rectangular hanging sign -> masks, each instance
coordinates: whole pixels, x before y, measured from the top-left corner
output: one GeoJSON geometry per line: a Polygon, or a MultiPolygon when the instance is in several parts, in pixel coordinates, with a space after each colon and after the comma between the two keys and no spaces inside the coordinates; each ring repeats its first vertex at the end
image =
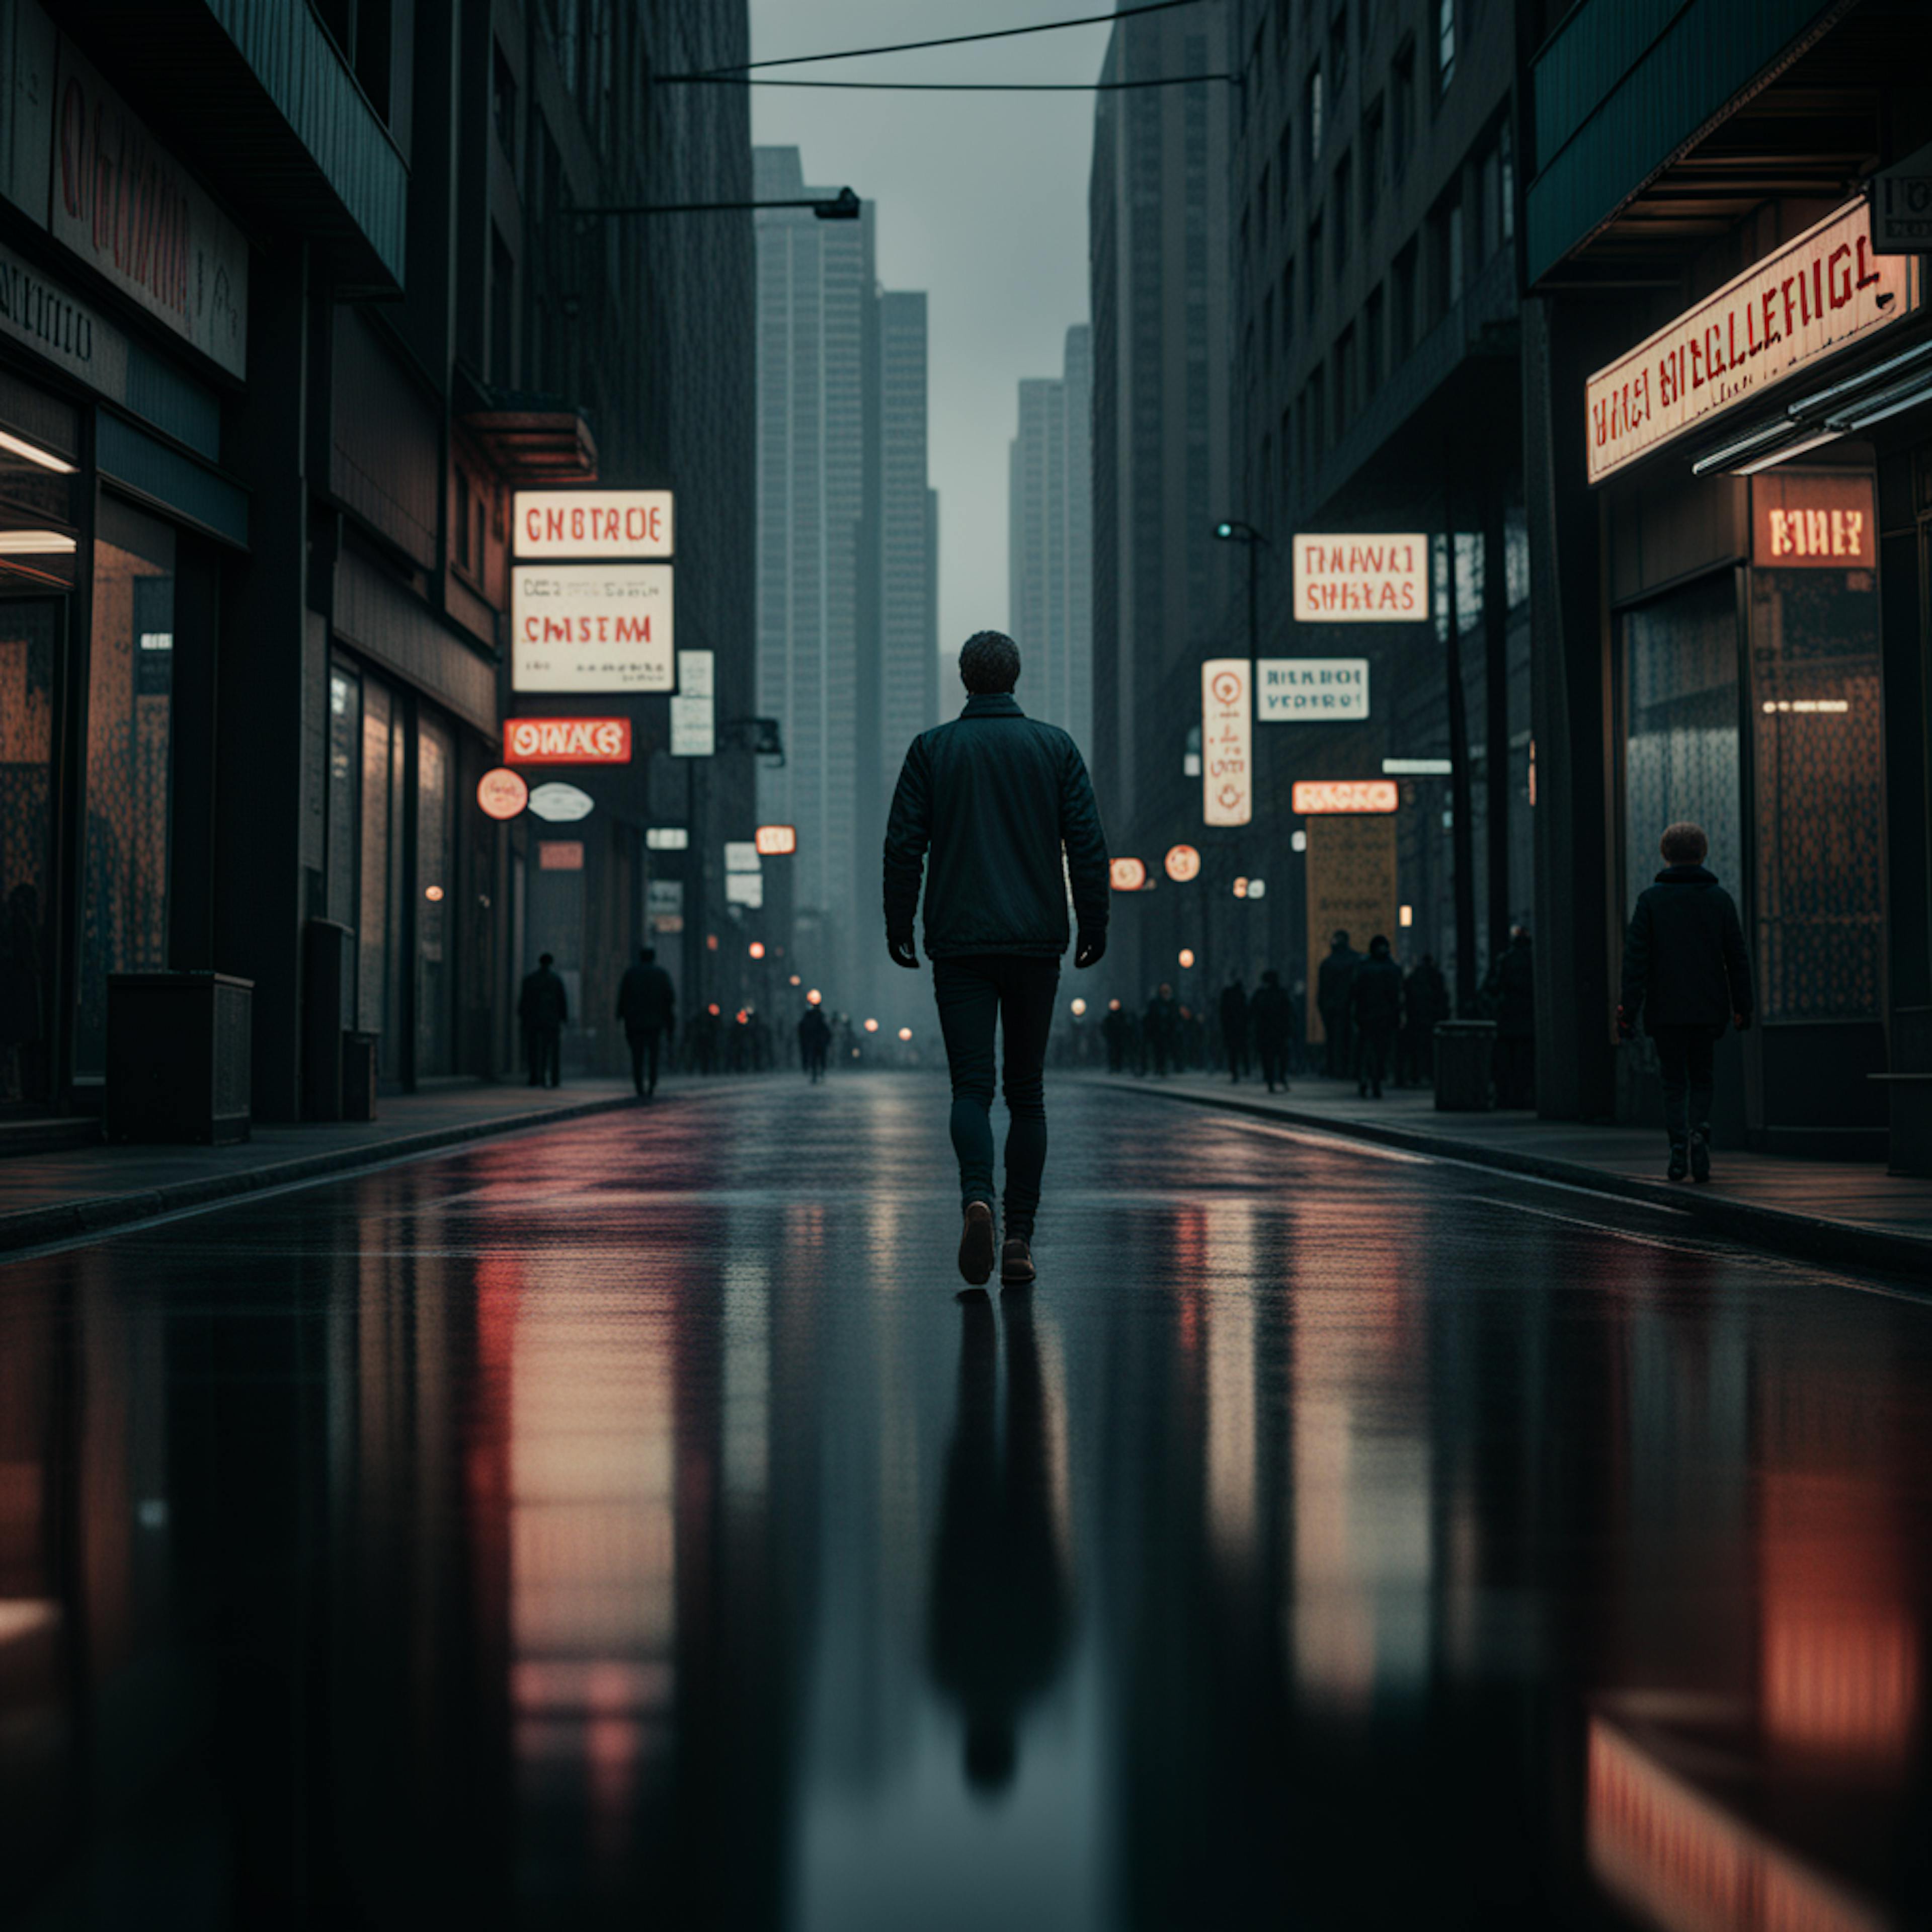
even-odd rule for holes
{"type": "Polygon", "coordinates": [[[1922,303],[1922,274],[1916,258],[1877,254],[1871,247],[1870,208],[1862,198],[1826,218],[1588,379],[1586,389],[1587,480],[1593,484],[1686,433],[1707,426],[1732,408],[1915,312],[1922,303]]]}
{"type": "Polygon", "coordinates": [[[1295,782],[1292,790],[1292,812],[1304,816],[1394,813],[1399,807],[1399,788],[1392,779],[1380,778],[1353,781],[1321,780],[1295,782]]]}
{"type": "Polygon", "coordinates": [[[628,718],[508,718],[505,723],[505,760],[508,764],[627,764],[632,758],[632,724],[628,718]]]}
{"type": "Polygon", "coordinates": [[[1202,667],[1202,770],[1204,822],[1209,826],[1239,826],[1250,823],[1252,812],[1253,766],[1252,746],[1252,666],[1247,659],[1205,660],[1202,667]]]}
{"type": "Polygon", "coordinates": [[[1760,567],[1871,571],[1876,563],[1874,484],[1870,476],[1813,474],[1781,469],[1751,479],[1753,562],[1760,567]]]}
{"type": "Polygon", "coordinates": [[[1262,658],[1256,665],[1258,716],[1262,722],[1298,723],[1364,722],[1370,716],[1368,659],[1299,658],[1262,658]]]}
{"type": "Polygon", "coordinates": [[[513,494],[514,554],[518,559],[598,559],[610,560],[668,558],[673,554],[673,492],[665,490],[591,488],[519,490],[513,494]]]}
{"type": "Polygon", "coordinates": [[[1296,621],[1323,622],[1413,622],[1427,619],[1430,543],[1424,534],[1297,534],[1292,539],[1293,610],[1296,621]]]}
{"type": "Polygon", "coordinates": [[[674,686],[672,566],[634,564],[517,565],[512,572],[512,688],[518,692],[598,692],[670,691],[674,686]]]}

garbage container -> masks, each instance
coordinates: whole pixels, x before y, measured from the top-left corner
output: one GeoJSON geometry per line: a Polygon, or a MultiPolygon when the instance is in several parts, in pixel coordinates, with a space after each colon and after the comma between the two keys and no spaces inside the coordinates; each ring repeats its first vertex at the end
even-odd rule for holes
{"type": "Polygon", "coordinates": [[[204,971],[109,975],[104,1122],[108,1139],[115,1142],[185,1142],[214,1144],[246,1141],[250,1135],[252,981],[204,971]]]}
{"type": "Polygon", "coordinates": [[[1438,1022],[1435,1028],[1435,1105],[1439,1111],[1487,1111],[1493,1106],[1492,1075],[1496,1024],[1492,1021],[1460,1019],[1438,1022]]]}
{"type": "Polygon", "coordinates": [[[343,1034],[341,1045],[341,1118],[350,1121],[374,1121],[377,1118],[376,1086],[380,1035],[372,1032],[347,1031],[343,1034]]]}

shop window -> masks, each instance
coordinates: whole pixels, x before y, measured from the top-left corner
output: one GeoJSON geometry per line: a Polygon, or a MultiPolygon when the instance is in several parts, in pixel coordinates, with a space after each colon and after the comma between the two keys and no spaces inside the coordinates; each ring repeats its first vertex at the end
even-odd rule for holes
{"type": "MultiPolygon", "coordinates": [[[[1756,872],[1754,902],[1760,1010],[1766,1019],[1868,1018],[1880,1014],[1883,914],[1880,840],[1882,823],[1881,706],[1876,580],[1872,568],[1807,567],[1754,571],[1750,610],[1752,764],[1756,872]]],[[[1870,489],[1855,479],[1843,485],[1858,502],[1869,530],[1870,489]]]]}
{"type": "Polygon", "coordinates": [[[417,745],[416,985],[416,1071],[418,1077],[446,1075],[453,1071],[454,893],[456,878],[454,846],[455,749],[448,729],[424,718],[418,724],[417,745]]]}
{"type": "Polygon", "coordinates": [[[1741,897],[1742,837],[1738,620],[1734,577],[1727,572],[1700,580],[1625,615],[1622,623],[1626,725],[1624,904],[1628,909],[1661,867],[1658,842],[1667,825],[1686,820],[1702,825],[1711,842],[1708,865],[1736,896],[1741,897]]]}
{"type": "Polygon", "coordinates": [[[390,690],[371,676],[362,681],[358,924],[358,1010],[359,1029],[380,1035],[380,1065],[383,1078],[393,1082],[402,1078],[403,952],[405,932],[401,852],[404,776],[404,746],[390,690]]]}
{"type": "Polygon", "coordinates": [[[329,681],[328,756],[326,831],[326,916],[353,930],[358,926],[358,825],[361,784],[361,694],[359,681],[352,670],[339,665],[332,668],[329,681]]]}
{"type": "Polygon", "coordinates": [[[52,598],[0,602],[0,1112],[14,1103],[43,1104],[50,1098],[52,1017],[50,909],[52,800],[53,682],[62,603],[52,598]]]}
{"type": "Polygon", "coordinates": [[[75,1068],[82,1077],[100,1076],[105,1068],[106,980],[110,974],[163,970],[166,966],[174,638],[175,533],[170,526],[104,495],[94,542],[88,668],[86,824],[75,1068]]]}

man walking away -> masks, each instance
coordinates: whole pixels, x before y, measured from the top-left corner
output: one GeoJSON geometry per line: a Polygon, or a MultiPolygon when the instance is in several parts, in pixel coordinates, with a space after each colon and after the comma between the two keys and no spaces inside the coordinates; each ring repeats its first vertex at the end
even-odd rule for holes
{"type": "Polygon", "coordinates": [[[1288,1040],[1292,1029],[1293,1005],[1274,968],[1263,971],[1261,984],[1248,1005],[1256,1048],[1268,1093],[1288,1090],[1286,1061],[1288,1040]]]}
{"type": "Polygon", "coordinates": [[[812,1084],[818,1084],[824,1076],[832,1030],[819,1004],[808,1004],[797,1025],[802,1064],[812,1084]]]}
{"type": "Polygon", "coordinates": [[[542,953],[538,968],[522,981],[518,1011],[524,1032],[530,1086],[557,1087],[560,1079],[560,1035],[569,1016],[567,991],[561,978],[553,970],[554,955],[542,953]]]}
{"type": "Polygon", "coordinates": [[[1535,1038],[1534,963],[1531,936],[1525,928],[1513,928],[1510,944],[1493,966],[1485,991],[1493,1006],[1497,1026],[1495,1066],[1496,1105],[1502,1108],[1531,1108],[1535,1105],[1534,1056],[1535,1038]]]}
{"type": "Polygon", "coordinates": [[[1660,843],[1665,866],[1638,900],[1626,934],[1617,1028],[1621,1040],[1634,1038],[1640,1015],[1655,1046],[1661,1075],[1670,1152],[1667,1178],[1682,1181],[1688,1172],[1700,1184],[1711,1177],[1709,1112],[1713,1094],[1714,1045],[1729,1024],[1745,1030],[1754,1006],[1748,958],[1735,902],[1703,864],[1709,843],[1701,826],[1683,821],[1666,829],[1660,843]]]}
{"type": "Polygon", "coordinates": [[[1371,939],[1368,957],[1354,969],[1349,988],[1348,1016],[1358,1054],[1358,1092],[1361,1096],[1381,1098],[1391,1048],[1401,1022],[1402,977],[1387,938],[1379,934],[1371,939]]]}
{"type": "Polygon", "coordinates": [[[1322,962],[1318,975],[1316,999],[1325,1034],[1324,1070],[1328,1078],[1346,1078],[1353,1063],[1350,1026],[1350,988],[1355,970],[1363,956],[1352,950],[1348,932],[1339,929],[1332,936],[1330,952],[1322,962]]]}
{"type": "Polygon", "coordinates": [[[1149,1000],[1143,1014],[1142,1031],[1148,1070],[1165,1078],[1177,1051],[1180,1021],[1179,1010],[1171,986],[1164,982],[1149,1000]]]}
{"type": "Polygon", "coordinates": [[[674,1024],[675,989],[668,972],[656,964],[654,948],[640,948],[638,963],[627,970],[620,984],[616,1016],[624,1026],[631,1052],[634,1084],[638,1097],[652,1096],[658,1083],[662,1038],[674,1024]]]}
{"type": "Polygon", "coordinates": [[[1003,633],[982,631],[967,640],[959,661],[968,699],[960,718],[922,734],[909,748],[896,793],[884,846],[884,898],[889,954],[899,967],[917,969],[913,925],[925,873],[925,938],[952,1080],[951,1135],[960,1167],[964,1223],[958,1258],[962,1276],[976,1286],[990,1276],[994,1262],[992,1102],[995,1022],[1003,1035],[1004,1093],[1009,1109],[1002,1282],[1020,1286],[1035,1277],[1030,1251],[1047,1144],[1042,1073],[1062,954],[1068,945],[1067,892],[1070,884],[1078,927],[1076,968],[1090,968],[1104,956],[1110,898],[1108,850],[1090,782],[1079,749],[1064,730],[1026,717],[1012,694],[1022,667],[1017,645],[1003,633]]]}
{"type": "Polygon", "coordinates": [[[1219,1014],[1225,1053],[1233,1083],[1238,1084],[1249,1071],[1249,1001],[1238,977],[1231,981],[1220,995],[1219,1014]]]}
{"type": "Polygon", "coordinates": [[[1405,985],[1405,1019],[1400,1044],[1398,1084],[1429,1084],[1433,1078],[1433,1034],[1436,1024],[1448,1017],[1449,1008],[1446,981],[1431,955],[1425,953],[1420,964],[1409,973],[1405,985]]]}

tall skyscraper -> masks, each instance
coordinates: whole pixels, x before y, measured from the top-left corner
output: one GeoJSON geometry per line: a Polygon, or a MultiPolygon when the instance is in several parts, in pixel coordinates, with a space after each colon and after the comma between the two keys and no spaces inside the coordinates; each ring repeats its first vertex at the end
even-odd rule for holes
{"type": "MultiPolygon", "coordinates": [[[[875,284],[874,208],[868,202],[857,222],[820,221],[807,210],[764,212],[758,215],[758,712],[779,720],[787,761],[760,772],[760,815],[797,826],[798,854],[788,861],[794,954],[839,1007],[854,1008],[877,986],[878,871],[885,815],[905,745],[933,718],[936,703],[936,500],[926,481],[926,299],[923,293],[881,292],[875,284]]],[[[793,200],[836,191],[806,187],[798,149],[774,147],[754,152],[757,198],[793,200]]]]}
{"type": "Polygon", "coordinates": [[[1066,332],[1063,374],[1059,378],[1023,379],[1019,386],[1018,430],[1010,452],[1009,627],[1022,650],[1028,710],[1070,730],[1084,747],[1090,736],[1093,708],[1091,514],[1091,334],[1083,323],[1066,332]]]}

